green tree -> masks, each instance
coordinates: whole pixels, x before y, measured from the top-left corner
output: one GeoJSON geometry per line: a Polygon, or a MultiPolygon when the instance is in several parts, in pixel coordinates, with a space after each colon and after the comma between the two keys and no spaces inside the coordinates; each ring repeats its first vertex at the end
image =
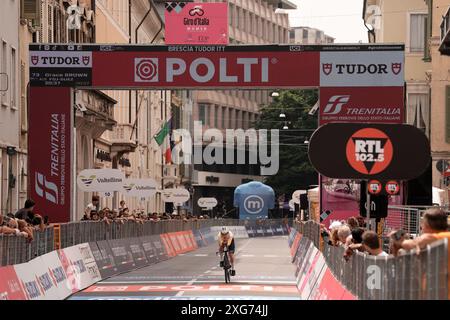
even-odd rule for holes
{"type": "Polygon", "coordinates": [[[288,198],[295,190],[302,189],[306,189],[308,186],[318,184],[318,176],[314,169],[309,162],[307,145],[304,143],[309,140],[313,132],[318,126],[317,116],[312,116],[308,113],[318,100],[318,94],[317,90],[286,90],[279,92],[279,97],[274,98],[273,102],[261,109],[261,114],[258,120],[255,124],[255,129],[279,129],[280,142],[279,151],[279,170],[276,175],[267,177],[266,183],[274,189],[277,194],[285,194],[288,198]],[[286,115],[286,118],[279,118],[282,113],[286,115]],[[289,129],[285,130],[283,128],[286,124],[289,129]]]}

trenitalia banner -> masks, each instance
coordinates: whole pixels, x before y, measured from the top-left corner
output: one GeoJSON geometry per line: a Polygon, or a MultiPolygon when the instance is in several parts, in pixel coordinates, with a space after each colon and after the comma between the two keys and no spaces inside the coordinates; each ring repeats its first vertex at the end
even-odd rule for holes
{"type": "Polygon", "coordinates": [[[430,145],[428,139],[422,131],[411,125],[361,124],[334,123],[321,126],[312,136],[309,148],[309,155],[311,163],[319,173],[327,177],[334,178],[360,179],[364,180],[369,179],[387,179],[409,180],[420,176],[427,168],[431,158],[430,145]]]}
{"type": "Polygon", "coordinates": [[[228,44],[228,4],[225,2],[220,2],[216,3],[174,3],[175,7],[170,3],[166,3],[165,18],[165,40],[166,44],[198,44],[202,45],[207,44],[215,45],[222,44],[228,44]]]}
{"type": "Polygon", "coordinates": [[[73,126],[71,117],[72,107],[71,88],[45,88],[31,87],[30,92],[30,98],[33,106],[29,108],[29,115],[30,119],[28,139],[29,163],[30,196],[36,203],[36,210],[43,215],[49,216],[50,222],[70,222],[71,202],[72,138],[72,130],[73,126]]]}
{"type": "Polygon", "coordinates": [[[322,46],[280,45],[254,46],[244,45],[223,45],[205,46],[183,45],[164,46],[122,45],[30,45],[30,81],[32,86],[58,86],[110,88],[219,88],[289,88],[312,87],[404,87],[404,45],[332,45],[322,46]]]}
{"type": "Polygon", "coordinates": [[[402,124],[404,119],[404,89],[402,85],[395,87],[322,87],[320,91],[320,100],[319,123],[322,125],[332,122],[378,123],[395,123],[402,124]]]}

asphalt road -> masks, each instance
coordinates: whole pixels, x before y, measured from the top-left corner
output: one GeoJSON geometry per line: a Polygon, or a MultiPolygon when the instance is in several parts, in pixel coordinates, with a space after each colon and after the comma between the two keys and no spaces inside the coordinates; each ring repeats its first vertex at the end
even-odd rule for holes
{"type": "Polygon", "coordinates": [[[259,300],[292,300],[299,300],[299,294],[295,285],[295,269],[292,263],[287,242],[287,237],[236,239],[236,276],[231,278],[231,284],[225,284],[223,270],[219,266],[219,258],[216,254],[217,246],[204,247],[194,252],[184,254],[163,262],[124,274],[116,276],[101,282],[71,297],[70,300],[225,300],[230,299],[259,300]]]}

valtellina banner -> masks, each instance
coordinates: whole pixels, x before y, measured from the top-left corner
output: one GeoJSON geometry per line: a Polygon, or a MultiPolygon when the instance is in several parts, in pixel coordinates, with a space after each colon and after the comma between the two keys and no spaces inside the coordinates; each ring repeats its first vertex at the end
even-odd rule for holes
{"type": "Polygon", "coordinates": [[[80,172],[77,178],[77,184],[79,189],[86,192],[105,192],[122,191],[125,180],[125,176],[123,172],[117,169],[88,169],[80,172]]]}
{"type": "Polygon", "coordinates": [[[126,196],[129,196],[141,198],[147,198],[151,197],[155,195],[157,191],[157,182],[152,179],[126,179],[123,184],[123,189],[122,187],[121,193],[126,196]]]}

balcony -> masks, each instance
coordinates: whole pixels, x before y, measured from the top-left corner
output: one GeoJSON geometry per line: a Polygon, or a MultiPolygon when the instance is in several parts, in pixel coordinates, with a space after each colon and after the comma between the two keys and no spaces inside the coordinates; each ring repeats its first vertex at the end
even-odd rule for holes
{"type": "Polygon", "coordinates": [[[134,152],[137,147],[137,143],[134,139],[134,133],[132,137],[133,126],[129,124],[121,124],[116,126],[110,136],[112,144],[111,149],[112,153],[125,153],[134,152]]]}
{"type": "Polygon", "coordinates": [[[450,55],[450,7],[443,18],[440,28],[440,44],[439,51],[444,55],[450,55]]]}

